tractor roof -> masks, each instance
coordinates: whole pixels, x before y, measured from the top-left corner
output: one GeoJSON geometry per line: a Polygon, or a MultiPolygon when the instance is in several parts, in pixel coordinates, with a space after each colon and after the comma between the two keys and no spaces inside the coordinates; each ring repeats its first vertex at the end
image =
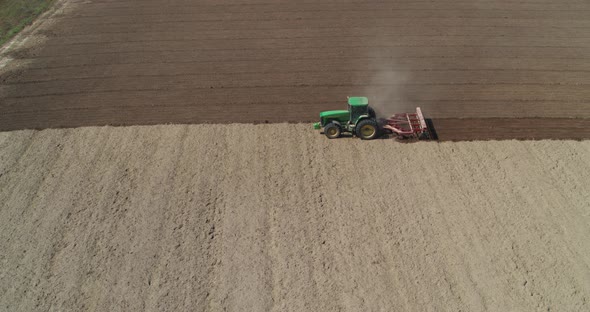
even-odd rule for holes
{"type": "Polygon", "coordinates": [[[364,106],[368,105],[368,98],[366,97],[348,97],[348,104],[352,106],[364,106]]]}

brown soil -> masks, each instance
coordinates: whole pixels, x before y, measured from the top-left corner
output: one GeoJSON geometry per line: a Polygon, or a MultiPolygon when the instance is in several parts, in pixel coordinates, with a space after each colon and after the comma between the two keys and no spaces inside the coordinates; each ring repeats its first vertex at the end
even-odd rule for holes
{"type": "MultiPolygon", "coordinates": [[[[550,1],[507,2],[502,0],[474,3],[466,1],[397,1],[393,2],[311,1],[305,3],[244,1],[223,5],[216,1],[169,0],[164,7],[157,1],[94,1],[86,3],[72,0],[59,12],[48,17],[52,22],[34,31],[35,35],[47,38],[39,44],[14,47],[3,56],[16,59],[0,73],[0,130],[34,128],[171,123],[290,122],[315,122],[319,111],[344,107],[347,95],[368,95],[383,114],[407,111],[419,106],[433,119],[470,118],[469,122],[442,126],[448,121],[439,121],[441,135],[452,128],[452,139],[510,138],[515,124],[526,127],[516,132],[540,138],[589,138],[588,132],[567,126],[569,121],[536,119],[531,122],[515,121],[506,118],[590,118],[589,58],[590,52],[589,19],[590,3],[576,0],[555,3],[550,1]],[[503,118],[493,121],[508,125],[493,132],[472,130],[487,127],[490,121],[478,118],[503,118]],[[557,124],[561,125],[558,132],[545,130],[557,124]]],[[[588,120],[577,120],[570,123],[586,125],[588,120]]]]}
{"type": "Polygon", "coordinates": [[[303,125],[280,124],[276,125],[211,125],[93,128],[0,132],[0,310],[11,311],[497,311],[590,311],[590,197],[590,141],[528,141],[458,142],[403,144],[390,140],[362,141],[355,139],[329,140],[303,125]]]}
{"type": "Polygon", "coordinates": [[[476,118],[466,118],[464,119],[438,119],[433,121],[434,130],[438,136],[438,140],[450,140],[454,141],[490,139],[491,140],[503,140],[518,139],[522,140],[557,139],[574,139],[578,140],[590,138],[590,119],[577,119],[555,118],[548,119],[534,118],[505,119],[497,118],[490,118],[486,119],[476,118]]]}

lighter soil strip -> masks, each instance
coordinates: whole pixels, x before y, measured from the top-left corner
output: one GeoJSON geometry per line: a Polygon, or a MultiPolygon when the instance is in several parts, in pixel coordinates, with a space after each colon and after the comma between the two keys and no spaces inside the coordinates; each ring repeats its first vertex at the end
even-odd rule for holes
{"type": "Polygon", "coordinates": [[[165,311],[588,311],[590,307],[590,141],[516,141],[399,143],[393,140],[362,141],[350,138],[329,140],[304,125],[231,125],[158,126],[0,132],[0,310],[11,311],[165,311]]]}

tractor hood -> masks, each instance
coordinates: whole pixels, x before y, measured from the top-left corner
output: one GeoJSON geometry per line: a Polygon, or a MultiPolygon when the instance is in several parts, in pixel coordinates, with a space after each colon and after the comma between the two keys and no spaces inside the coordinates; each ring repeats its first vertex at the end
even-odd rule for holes
{"type": "Polygon", "coordinates": [[[322,127],[324,126],[331,121],[336,121],[343,124],[347,123],[349,120],[350,114],[348,110],[331,110],[329,111],[324,111],[320,113],[320,124],[322,127]]]}
{"type": "Polygon", "coordinates": [[[343,119],[348,120],[349,116],[349,111],[347,110],[332,110],[328,111],[324,111],[320,113],[320,119],[328,118],[333,119],[341,120],[343,119]]]}

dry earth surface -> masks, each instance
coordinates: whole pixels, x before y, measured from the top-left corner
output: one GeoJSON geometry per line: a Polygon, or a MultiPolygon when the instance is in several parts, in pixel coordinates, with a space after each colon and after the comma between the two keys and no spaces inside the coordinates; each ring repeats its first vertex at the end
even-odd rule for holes
{"type": "Polygon", "coordinates": [[[589,311],[590,305],[590,141],[519,141],[398,143],[393,140],[362,141],[354,139],[328,140],[305,125],[278,124],[274,125],[221,125],[106,127],[0,133],[0,310],[11,311],[508,311],[589,311]]]}
{"type": "Polygon", "coordinates": [[[104,125],[157,124],[161,123],[302,122],[316,121],[318,111],[344,107],[346,95],[368,95],[381,113],[404,112],[419,106],[433,119],[442,139],[497,138],[590,138],[590,18],[590,2],[581,0],[491,1],[444,0],[353,1],[345,0],[300,1],[208,0],[140,0],[62,0],[25,38],[2,52],[0,80],[0,130],[104,125]],[[446,118],[471,118],[465,122],[446,118]]]}

